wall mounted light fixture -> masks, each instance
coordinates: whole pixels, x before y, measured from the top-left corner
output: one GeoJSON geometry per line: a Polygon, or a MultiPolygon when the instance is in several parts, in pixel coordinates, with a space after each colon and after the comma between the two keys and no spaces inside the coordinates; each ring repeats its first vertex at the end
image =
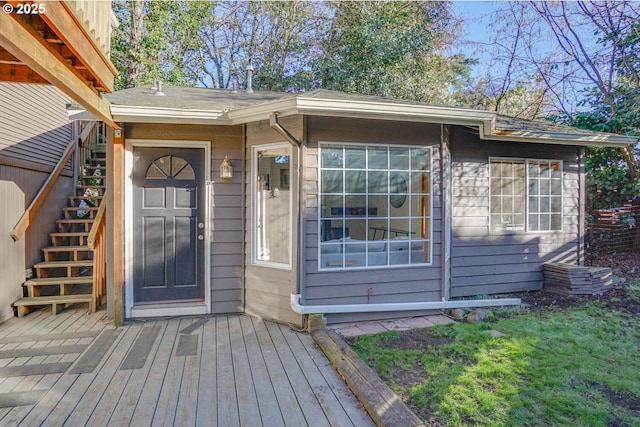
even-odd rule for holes
{"type": "Polygon", "coordinates": [[[222,163],[220,167],[220,178],[223,179],[232,179],[233,175],[233,169],[231,164],[227,156],[225,156],[225,158],[222,163]]]}

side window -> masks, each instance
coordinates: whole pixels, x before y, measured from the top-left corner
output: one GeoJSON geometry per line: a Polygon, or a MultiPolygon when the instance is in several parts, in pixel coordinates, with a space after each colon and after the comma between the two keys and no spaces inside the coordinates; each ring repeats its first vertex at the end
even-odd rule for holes
{"type": "Polygon", "coordinates": [[[253,147],[253,158],[253,253],[252,258],[254,264],[267,264],[282,268],[288,268],[291,264],[291,201],[290,180],[291,148],[289,144],[278,144],[274,145],[253,147]]]}
{"type": "Polygon", "coordinates": [[[562,162],[553,160],[490,159],[490,231],[553,231],[562,229],[562,162]]]}

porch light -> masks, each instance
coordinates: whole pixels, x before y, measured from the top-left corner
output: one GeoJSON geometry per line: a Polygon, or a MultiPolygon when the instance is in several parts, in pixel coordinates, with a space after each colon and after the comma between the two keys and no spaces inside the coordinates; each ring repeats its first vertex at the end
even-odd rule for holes
{"type": "Polygon", "coordinates": [[[220,167],[220,178],[223,179],[231,179],[233,176],[233,169],[231,164],[227,156],[225,156],[225,158],[222,163],[220,167]]]}

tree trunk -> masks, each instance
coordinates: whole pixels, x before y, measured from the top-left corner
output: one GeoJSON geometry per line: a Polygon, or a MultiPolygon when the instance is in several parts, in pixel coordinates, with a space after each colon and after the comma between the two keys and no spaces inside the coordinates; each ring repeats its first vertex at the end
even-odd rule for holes
{"type": "Polygon", "coordinates": [[[135,82],[141,71],[141,60],[142,51],[141,47],[142,41],[143,16],[144,6],[144,0],[132,0],[132,6],[131,23],[130,52],[127,64],[126,87],[129,88],[134,86],[135,82]]]}

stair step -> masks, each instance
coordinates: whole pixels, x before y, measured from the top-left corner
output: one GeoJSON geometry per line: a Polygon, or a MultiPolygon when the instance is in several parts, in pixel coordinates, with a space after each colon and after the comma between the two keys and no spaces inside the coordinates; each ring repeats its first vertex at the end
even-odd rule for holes
{"type": "Polygon", "coordinates": [[[40,278],[36,278],[30,279],[25,282],[25,285],[42,286],[46,286],[64,284],[92,284],[93,281],[91,276],[81,276],[79,277],[68,277],[40,278]]]}
{"type": "Polygon", "coordinates": [[[88,240],[89,232],[59,232],[55,233],[49,233],[52,241],[52,246],[80,246],[86,245],[88,240]],[[67,244],[65,245],[65,239],[67,244]]]}
{"type": "Polygon", "coordinates": [[[100,170],[106,170],[106,166],[98,165],[88,165],[88,164],[84,166],[85,169],[100,170]]]}
{"type": "MultiPolygon", "coordinates": [[[[90,232],[55,232],[53,233],[49,233],[52,238],[58,238],[77,237],[84,238],[88,237],[89,233],[90,232]]],[[[53,245],[56,246],[60,246],[58,245],[53,245]]]]}
{"type": "Polygon", "coordinates": [[[14,302],[12,305],[17,308],[18,313],[18,317],[22,317],[29,311],[27,307],[45,305],[51,305],[53,314],[56,315],[66,304],[89,303],[90,310],[94,312],[93,301],[93,296],[90,294],[80,294],[76,295],[53,296],[41,297],[31,297],[23,298],[14,302]]]}
{"type": "MultiPolygon", "coordinates": [[[[74,285],[88,285],[83,288],[88,291],[90,295],[92,291],[93,280],[93,276],[82,276],[78,277],[66,277],[40,278],[30,279],[23,284],[27,288],[29,297],[40,297],[43,286],[51,291],[52,286],[58,287],[56,293],[62,296],[67,295],[71,295],[74,285]]],[[[85,295],[86,293],[75,292],[78,294],[85,295]]],[[[78,291],[77,287],[74,291],[78,291]]]]}
{"type": "Polygon", "coordinates": [[[62,219],[56,221],[58,225],[59,232],[72,232],[77,231],[89,232],[93,224],[94,220],[92,219],[62,219]]]}
{"type": "Polygon", "coordinates": [[[76,192],[88,198],[91,197],[95,197],[93,196],[86,196],[86,192],[89,191],[96,191],[99,196],[103,195],[106,189],[106,186],[102,185],[95,186],[93,185],[83,185],[79,186],[76,186],[76,192]]]}
{"type": "Polygon", "coordinates": [[[94,222],[94,220],[92,219],[62,219],[55,221],[59,224],[89,224],[94,222]]]}
{"type": "Polygon", "coordinates": [[[67,207],[63,208],[65,219],[78,219],[79,212],[81,212],[85,215],[82,219],[94,219],[99,207],[67,207]],[[88,217],[85,216],[88,215],[88,217]]]}
{"type": "Polygon", "coordinates": [[[54,261],[50,258],[53,256],[58,258],[60,254],[69,253],[69,260],[77,261],[90,259],[90,256],[92,253],[91,249],[86,245],[74,246],[69,246],[64,245],[60,246],[54,246],[43,248],[44,255],[45,261],[54,261]],[[80,254],[84,252],[84,256],[80,254]]]}
{"type": "Polygon", "coordinates": [[[82,260],[78,261],[46,261],[38,263],[33,266],[36,271],[36,278],[57,277],[70,277],[87,276],[92,275],[93,260],[82,260]]]}
{"type": "Polygon", "coordinates": [[[34,265],[34,268],[55,268],[74,267],[72,268],[79,267],[93,267],[93,260],[82,260],[80,261],[47,261],[38,263],[34,265]]]}
{"type": "Polygon", "coordinates": [[[79,178],[83,180],[97,179],[101,180],[106,179],[106,175],[83,175],[79,177],[79,178]]]}
{"type": "Polygon", "coordinates": [[[42,249],[43,251],[50,252],[56,252],[77,251],[91,251],[91,249],[87,246],[86,245],[66,246],[62,245],[64,246],[56,246],[46,247],[42,249]]]}
{"type": "Polygon", "coordinates": [[[98,207],[100,204],[104,196],[89,197],[83,196],[70,196],[69,201],[70,207],[80,207],[81,202],[83,201],[87,204],[92,204],[88,207],[98,207]]]}

